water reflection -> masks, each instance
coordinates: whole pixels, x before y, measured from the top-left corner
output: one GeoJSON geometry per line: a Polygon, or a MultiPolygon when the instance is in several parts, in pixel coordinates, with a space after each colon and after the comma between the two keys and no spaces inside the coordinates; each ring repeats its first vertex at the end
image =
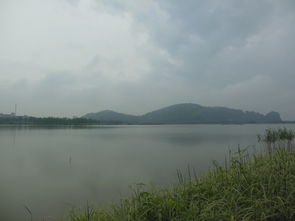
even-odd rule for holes
{"type": "MultiPolygon", "coordinates": [[[[0,207],[0,220],[30,220],[25,205],[33,212],[34,220],[55,220],[73,206],[84,206],[86,201],[100,205],[104,205],[117,200],[128,193],[130,184],[143,182],[164,186],[177,182],[176,169],[186,170],[188,164],[199,173],[206,171],[211,165],[212,160],[224,161],[229,149],[237,148],[238,143],[242,146],[257,145],[256,134],[261,133],[268,127],[278,127],[283,125],[164,125],[159,126],[129,126],[69,127],[58,128],[50,127],[0,127],[0,174],[1,178],[0,191],[1,202],[0,207]]],[[[294,129],[295,125],[285,125],[294,129]]]]}

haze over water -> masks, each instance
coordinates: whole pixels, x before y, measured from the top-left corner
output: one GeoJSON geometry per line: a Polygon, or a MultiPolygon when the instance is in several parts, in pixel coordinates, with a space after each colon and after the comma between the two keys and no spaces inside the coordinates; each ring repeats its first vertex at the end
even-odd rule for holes
{"type": "Polygon", "coordinates": [[[34,220],[55,220],[62,217],[73,207],[83,207],[88,203],[101,206],[118,201],[122,196],[127,196],[131,185],[138,183],[145,183],[163,187],[178,183],[176,169],[186,170],[189,164],[199,175],[208,170],[212,165],[213,159],[222,162],[228,155],[229,149],[235,150],[239,146],[259,149],[257,142],[257,134],[262,133],[266,128],[285,127],[295,129],[295,124],[290,125],[175,125],[141,126],[104,126],[98,127],[74,128],[0,127],[0,174],[1,178],[0,189],[0,220],[12,221],[17,220],[29,220],[29,215],[25,209],[25,205],[32,211],[34,220]]]}

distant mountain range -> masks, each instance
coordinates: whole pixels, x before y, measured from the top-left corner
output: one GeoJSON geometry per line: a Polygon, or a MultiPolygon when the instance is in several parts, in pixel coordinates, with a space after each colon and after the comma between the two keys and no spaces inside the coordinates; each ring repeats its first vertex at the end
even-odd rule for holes
{"type": "Polygon", "coordinates": [[[278,112],[270,112],[265,115],[257,112],[251,111],[245,111],[223,107],[208,107],[190,103],[186,103],[182,104],[178,104],[170,106],[157,110],[138,116],[120,113],[109,110],[106,110],[95,113],[89,113],[81,117],[89,119],[96,120],[103,122],[123,123],[130,124],[186,124],[209,123],[239,124],[242,123],[279,123],[283,122],[278,112]]]}

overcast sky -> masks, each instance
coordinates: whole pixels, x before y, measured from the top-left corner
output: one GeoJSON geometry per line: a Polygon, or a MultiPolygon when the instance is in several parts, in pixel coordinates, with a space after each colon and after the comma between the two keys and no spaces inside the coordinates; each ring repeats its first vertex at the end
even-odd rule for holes
{"type": "Polygon", "coordinates": [[[270,111],[279,111],[285,120],[295,120],[295,0],[289,0],[163,0],[0,0],[0,113],[14,112],[14,104],[18,103],[18,115],[51,116],[77,116],[106,109],[133,114],[140,114],[172,104],[189,102],[209,106],[223,106],[266,113],[270,111]]]}

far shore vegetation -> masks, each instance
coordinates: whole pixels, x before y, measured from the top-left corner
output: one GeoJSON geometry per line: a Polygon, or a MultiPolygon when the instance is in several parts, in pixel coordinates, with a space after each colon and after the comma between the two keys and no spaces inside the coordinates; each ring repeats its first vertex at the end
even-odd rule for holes
{"type": "Polygon", "coordinates": [[[102,123],[99,121],[83,118],[67,118],[47,117],[30,117],[24,116],[26,117],[20,116],[17,116],[13,117],[0,117],[0,125],[97,125],[102,123]]]}
{"type": "Polygon", "coordinates": [[[270,129],[266,130],[265,134],[258,136],[259,140],[264,148],[262,152],[251,155],[243,150],[239,150],[235,153],[232,153],[229,159],[222,165],[215,163],[214,168],[202,177],[198,177],[189,171],[187,175],[178,172],[179,183],[173,187],[162,190],[149,188],[142,184],[137,186],[134,190],[132,195],[127,198],[123,199],[119,203],[106,208],[96,209],[88,205],[84,209],[72,211],[64,220],[69,221],[192,221],[194,220],[209,221],[288,221],[295,220],[295,162],[294,131],[291,130],[285,129],[270,129]]]}
{"type": "MultiPolygon", "coordinates": [[[[1,117],[0,115],[0,125],[30,125],[35,126],[33,125],[40,126],[60,126],[83,125],[85,126],[90,125],[162,125],[163,123],[128,123],[120,121],[113,120],[109,120],[105,121],[92,119],[81,117],[68,118],[64,117],[65,118],[55,117],[43,117],[21,116],[17,116],[1,117]]],[[[237,125],[244,124],[246,123],[242,123],[216,122],[217,123],[209,122],[203,122],[201,123],[186,123],[189,124],[219,124],[230,125],[228,124],[237,125]]],[[[282,121],[284,122],[274,123],[275,124],[291,124],[295,123],[295,121],[282,121]]],[[[263,124],[261,123],[249,122],[246,124],[263,124]]],[[[166,124],[172,124],[170,123],[164,123],[166,124]]]]}

